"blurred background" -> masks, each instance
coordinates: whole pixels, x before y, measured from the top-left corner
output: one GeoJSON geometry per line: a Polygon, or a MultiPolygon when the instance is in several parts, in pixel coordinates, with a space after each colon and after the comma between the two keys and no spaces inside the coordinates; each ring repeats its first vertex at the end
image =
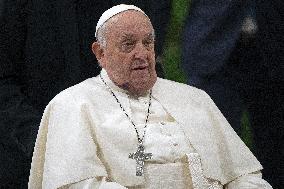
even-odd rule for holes
{"type": "Polygon", "coordinates": [[[90,77],[98,75],[100,70],[95,57],[91,51],[91,45],[95,40],[94,36],[96,24],[100,16],[106,9],[121,3],[133,4],[143,9],[150,18],[154,26],[156,34],[156,46],[157,72],[160,77],[188,84],[204,90],[209,94],[236,132],[256,156],[264,167],[263,176],[275,189],[284,187],[283,136],[283,68],[284,44],[283,1],[279,0],[272,1],[250,0],[220,0],[216,1],[204,0],[106,0],[102,1],[98,0],[0,0],[0,136],[0,188],[27,188],[29,171],[34,144],[41,116],[46,105],[59,92],[90,77]]]}

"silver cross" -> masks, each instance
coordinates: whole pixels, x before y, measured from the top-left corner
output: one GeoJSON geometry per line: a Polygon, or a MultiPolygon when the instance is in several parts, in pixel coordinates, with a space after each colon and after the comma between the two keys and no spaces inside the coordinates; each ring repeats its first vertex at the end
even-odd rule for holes
{"type": "Polygon", "coordinates": [[[129,154],[129,158],[137,160],[136,161],[136,176],[141,176],[143,175],[144,167],[145,160],[151,159],[152,157],[152,153],[144,153],[144,147],[142,143],[139,143],[138,146],[137,151],[135,153],[131,153],[129,154]]]}

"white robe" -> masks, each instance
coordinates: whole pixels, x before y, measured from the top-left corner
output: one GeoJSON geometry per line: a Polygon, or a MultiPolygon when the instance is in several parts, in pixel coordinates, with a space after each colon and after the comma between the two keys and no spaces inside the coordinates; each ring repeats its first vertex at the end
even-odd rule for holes
{"type": "MultiPolygon", "coordinates": [[[[29,187],[33,189],[42,188],[58,188],[66,186],[72,188],[116,188],[143,186],[147,186],[156,173],[149,170],[150,175],[142,177],[135,176],[135,161],[127,158],[129,153],[136,151],[137,141],[135,130],[120,108],[114,98],[98,76],[85,81],[60,93],[48,105],[43,116],[35,148],[30,176],[29,187]],[[105,182],[106,178],[113,182],[105,182]]],[[[270,188],[269,184],[262,180],[260,174],[250,174],[263,168],[237,136],[207,94],[195,88],[162,79],[159,79],[153,88],[153,101],[150,118],[145,137],[145,151],[153,152],[153,160],[146,163],[145,171],[153,165],[163,164],[176,166],[185,157],[189,157],[188,162],[192,161],[196,155],[200,165],[192,176],[192,172],[199,163],[188,163],[191,172],[189,188],[209,188],[208,182],[216,183],[220,186],[224,185],[238,188],[238,184],[252,183],[257,188],[270,188]]],[[[125,92],[117,87],[108,79],[107,75],[103,69],[102,74],[117,96],[125,109],[137,124],[140,132],[142,134],[144,115],[143,109],[147,109],[148,97],[143,97],[137,100],[129,98],[125,92]]],[[[180,166],[176,169],[179,174],[180,166]]],[[[177,175],[174,180],[181,177],[177,175]]],[[[172,188],[168,184],[166,188],[172,188]]]]}

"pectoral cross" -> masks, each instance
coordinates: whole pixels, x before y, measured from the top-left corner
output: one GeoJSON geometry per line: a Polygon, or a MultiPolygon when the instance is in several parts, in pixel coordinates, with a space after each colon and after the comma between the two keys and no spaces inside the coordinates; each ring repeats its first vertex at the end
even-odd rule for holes
{"type": "Polygon", "coordinates": [[[129,158],[137,160],[136,161],[136,176],[141,176],[143,175],[144,167],[145,160],[151,159],[152,155],[152,153],[144,153],[144,147],[142,143],[139,143],[138,146],[137,151],[135,153],[131,153],[129,154],[129,158]]]}

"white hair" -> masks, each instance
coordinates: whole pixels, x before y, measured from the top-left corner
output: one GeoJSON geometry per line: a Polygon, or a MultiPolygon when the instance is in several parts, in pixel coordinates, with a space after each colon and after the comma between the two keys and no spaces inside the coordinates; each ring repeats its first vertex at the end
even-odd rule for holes
{"type": "Polygon", "coordinates": [[[105,23],[98,29],[96,38],[98,43],[104,48],[106,47],[106,35],[107,27],[107,23],[105,23]]]}

